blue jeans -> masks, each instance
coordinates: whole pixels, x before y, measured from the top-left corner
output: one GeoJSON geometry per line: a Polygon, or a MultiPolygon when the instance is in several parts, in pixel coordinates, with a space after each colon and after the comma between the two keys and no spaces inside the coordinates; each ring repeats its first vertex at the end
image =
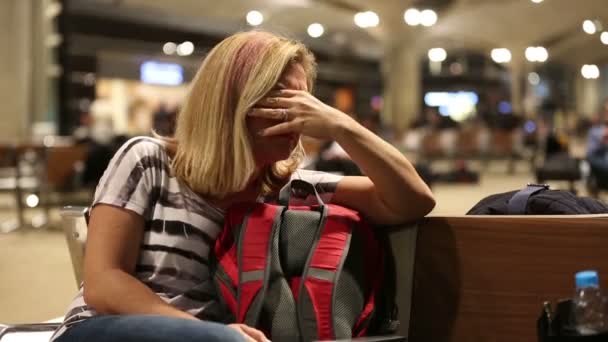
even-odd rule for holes
{"type": "Polygon", "coordinates": [[[222,324],[206,321],[199,321],[154,315],[103,315],[93,317],[74,325],[61,335],[55,342],[94,342],[109,341],[132,342],[170,342],[174,341],[187,342],[244,342],[245,340],[241,333],[222,324]]]}

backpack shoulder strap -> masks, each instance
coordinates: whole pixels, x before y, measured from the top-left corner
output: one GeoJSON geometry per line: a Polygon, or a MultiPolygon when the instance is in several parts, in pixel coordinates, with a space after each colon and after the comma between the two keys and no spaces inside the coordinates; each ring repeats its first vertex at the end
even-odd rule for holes
{"type": "Polygon", "coordinates": [[[243,226],[247,224],[246,219],[250,214],[253,209],[249,206],[238,206],[230,209],[225,218],[223,228],[215,242],[213,251],[209,257],[210,271],[213,276],[214,284],[218,293],[219,301],[223,304],[222,307],[225,311],[223,317],[226,323],[233,323],[236,321],[238,276],[239,276],[236,251],[238,239],[243,226]]]}
{"type": "Polygon", "coordinates": [[[528,201],[530,197],[542,191],[549,189],[549,185],[543,184],[528,184],[527,187],[514,194],[508,202],[508,215],[524,215],[526,211],[528,201]]]}
{"type": "Polygon", "coordinates": [[[237,322],[253,326],[257,325],[261,311],[268,282],[269,269],[272,235],[277,233],[279,224],[282,207],[264,204],[257,204],[254,208],[245,218],[238,237],[237,246],[238,279],[237,298],[237,312],[236,316],[237,322]]]}
{"type": "Polygon", "coordinates": [[[350,245],[351,233],[351,227],[347,224],[338,220],[327,220],[329,206],[322,206],[322,213],[316,237],[305,265],[301,279],[297,303],[301,334],[303,341],[336,339],[332,308],[336,281],[343,266],[350,245]]]}

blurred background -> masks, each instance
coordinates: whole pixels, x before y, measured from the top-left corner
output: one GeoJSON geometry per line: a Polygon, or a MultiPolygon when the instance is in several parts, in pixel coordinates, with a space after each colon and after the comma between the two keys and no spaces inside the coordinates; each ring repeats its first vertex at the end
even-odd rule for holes
{"type": "MultiPolygon", "coordinates": [[[[57,211],[64,205],[88,205],[98,180],[116,149],[130,136],[149,135],[152,129],[169,136],[189,83],[208,50],[231,33],[257,28],[279,33],[301,40],[314,51],[320,68],[314,95],[352,116],[405,153],[432,187],[439,204],[432,214],[462,215],[486,195],[522,188],[529,182],[549,183],[554,188],[607,199],[608,160],[603,152],[608,144],[608,7],[606,0],[241,0],[0,0],[0,224],[0,323],[44,321],[61,315],[77,290],[57,211]]],[[[335,142],[305,139],[308,157],[303,167],[347,174],[361,173],[335,142]]]]}

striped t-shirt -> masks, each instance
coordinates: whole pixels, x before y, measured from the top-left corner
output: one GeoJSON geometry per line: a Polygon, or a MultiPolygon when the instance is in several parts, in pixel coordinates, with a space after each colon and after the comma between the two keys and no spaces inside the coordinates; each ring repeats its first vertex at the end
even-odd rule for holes
{"type": "MultiPolygon", "coordinates": [[[[138,137],[130,140],[121,147],[113,158],[97,186],[92,206],[102,203],[130,210],[142,216],[145,222],[144,233],[136,266],[134,276],[150,288],[168,303],[201,319],[210,320],[222,320],[214,286],[210,277],[208,265],[209,253],[223,226],[224,212],[208,203],[172,174],[170,167],[170,158],[160,140],[146,137],[138,137]]],[[[328,204],[341,176],[308,170],[298,170],[292,175],[291,179],[302,179],[315,185],[324,201],[328,204]]],[[[84,302],[82,285],[77,295],[69,307],[63,323],[57,330],[51,340],[55,339],[73,325],[97,314],[95,310],[84,302]]]]}

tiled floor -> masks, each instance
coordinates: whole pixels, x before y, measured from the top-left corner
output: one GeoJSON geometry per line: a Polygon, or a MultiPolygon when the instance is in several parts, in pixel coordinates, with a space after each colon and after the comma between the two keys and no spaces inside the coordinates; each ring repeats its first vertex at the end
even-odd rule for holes
{"type": "MultiPolygon", "coordinates": [[[[0,323],[9,323],[43,321],[62,315],[76,290],[76,286],[72,270],[68,251],[63,234],[59,229],[30,229],[17,230],[7,234],[0,234],[0,323]]],[[[475,185],[448,185],[438,184],[434,189],[438,204],[433,214],[448,215],[462,215],[477,202],[487,195],[516,189],[533,180],[524,165],[519,165],[516,175],[504,175],[504,165],[493,165],[490,169],[482,175],[481,182],[475,185]]],[[[0,211],[0,223],[15,215],[10,211],[5,209],[0,211]]],[[[53,212],[53,223],[57,224],[57,213],[53,212]]],[[[564,183],[556,183],[556,187],[566,187],[564,183]]]]}
{"type": "Polygon", "coordinates": [[[77,289],[72,270],[67,247],[63,234],[57,230],[43,230],[23,229],[0,236],[0,322],[5,323],[45,321],[55,317],[60,316],[77,289]]]}

